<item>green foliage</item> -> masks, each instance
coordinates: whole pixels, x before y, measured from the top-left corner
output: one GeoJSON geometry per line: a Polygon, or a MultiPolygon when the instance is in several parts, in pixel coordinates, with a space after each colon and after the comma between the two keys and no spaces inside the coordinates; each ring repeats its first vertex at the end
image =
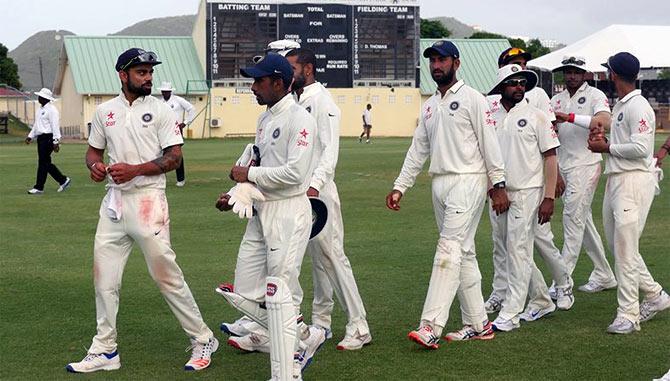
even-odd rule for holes
{"type": "Polygon", "coordinates": [[[420,19],[420,34],[421,38],[432,38],[436,39],[450,37],[451,33],[440,21],[436,20],[420,19]]]}
{"type": "Polygon", "coordinates": [[[15,88],[20,89],[22,85],[19,78],[18,71],[18,66],[14,62],[12,58],[7,56],[8,48],[4,44],[0,43],[0,84],[4,83],[15,88]]]}
{"type": "MultiPolygon", "coordinates": [[[[246,224],[233,214],[218,212],[213,206],[218,195],[233,186],[226,174],[249,139],[189,141],[184,145],[187,179],[186,188],[174,187],[175,175],[169,172],[167,189],[171,221],[170,233],[177,258],[205,320],[221,342],[210,369],[193,374],[182,371],[190,353],[184,352],[188,340],[151,279],[141,252],[135,249],[129,257],[120,294],[118,343],[122,361],[121,370],[76,377],[62,369],[68,362],[82,359],[96,329],[92,266],[93,240],[105,186],[91,182],[83,159],[87,144],[66,144],[51,158],[74,182],[66,192],[56,193],[57,184],[49,178],[43,196],[29,196],[24,192],[33,185],[37,157],[35,145],[7,144],[0,147],[2,158],[0,169],[0,299],[2,334],[0,380],[265,380],[269,378],[269,355],[260,353],[243,354],[227,345],[218,325],[240,316],[213,291],[218,283],[233,280],[237,251],[246,224]]],[[[575,291],[576,303],[570,311],[559,311],[510,333],[497,333],[494,340],[463,343],[442,343],[437,351],[424,350],[407,340],[407,332],[417,327],[429,282],[438,235],[426,165],[415,186],[404,195],[400,212],[386,210],[383,201],[401,167],[411,138],[376,139],[372,145],[359,144],[355,138],[342,138],[336,178],[345,226],[345,248],[363,299],[373,337],[372,344],[357,352],[338,352],[334,346],[343,337],[346,318],[336,301],[333,317],[333,333],[305,373],[305,380],[613,380],[649,380],[665,373],[670,365],[668,357],[670,310],[641,325],[643,331],[624,336],[605,334],[605,329],[616,315],[616,290],[591,295],[575,291]]],[[[668,288],[670,284],[670,262],[668,258],[668,217],[670,213],[670,176],[666,176],[647,220],[639,250],[656,281],[668,288]]],[[[490,223],[485,210],[475,239],[484,295],[491,291],[492,268],[490,223]]],[[[306,255],[301,276],[304,293],[303,312],[307,321],[311,321],[312,282],[311,259],[306,255]]],[[[574,273],[575,287],[587,282],[593,264],[583,252],[574,273]]],[[[602,235],[603,177],[593,203],[593,219],[602,235]]],[[[552,225],[558,247],[562,247],[561,202],[557,200],[552,225]]],[[[451,307],[447,331],[463,327],[457,299],[451,307]]],[[[536,255],[535,261],[551,281],[542,260],[536,255]]],[[[657,136],[656,148],[665,137],[657,136]]]]}
{"type": "Polygon", "coordinates": [[[665,67],[658,75],[658,79],[670,79],[670,69],[666,68],[665,67]]]}
{"type": "Polygon", "coordinates": [[[527,45],[524,40],[516,38],[510,38],[499,34],[482,31],[473,34],[470,38],[477,39],[507,39],[512,47],[520,48],[525,50],[531,54],[532,58],[537,58],[550,52],[550,49],[545,47],[541,45],[539,39],[530,39],[527,45]]]}
{"type": "Polygon", "coordinates": [[[530,53],[533,59],[544,55],[549,53],[550,49],[546,47],[542,46],[541,42],[537,39],[531,39],[528,43],[526,49],[526,51],[530,53]]]}

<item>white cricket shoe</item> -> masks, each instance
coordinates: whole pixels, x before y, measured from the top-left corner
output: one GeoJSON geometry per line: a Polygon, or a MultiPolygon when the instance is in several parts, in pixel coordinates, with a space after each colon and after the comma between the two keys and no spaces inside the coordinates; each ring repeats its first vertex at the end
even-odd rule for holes
{"type": "Polygon", "coordinates": [[[112,353],[106,354],[107,353],[97,354],[88,353],[80,362],[69,363],[66,367],[66,371],[74,373],[88,373],[103,370],[116,370],[121,367],[120,358],[117,350],[112,353]]]}
{"type": "Polygon", "coordinates": [[[352,335],[345,335],[342,341],[339,342],[336,347],[337,350],[359,350],[364,346],[370,344],[372,337],[370,333],[362,335],[356,330],[356,334],[352,335]]]}
{"type": "Polygon", "coordinates": [[[460,330],[452,332],[447,333],[444,337],[448,342],[457,341],[480,340],[489,340],[494,339],[495,335],[492,324],[487,320],[482,330],[478,332],[470,325],[466,325],[460,330]]]}
{"type": "Polygon", "coordinates": [[[429,326],[426,325],[418,328],[418,329],[409,333],[408,336],[409,339],[424,347],[428,349],[439,349],[439,337],[435,335],[433,329],[429,326]]]}
{"type": "Polygon", "coordinates": [[[185,180],[181,181],[177,181],[175,185],[178,187],[184,187],[186,182],[185,180]]]}
{"type": "Polygon", "coordinates": [[[40,195],[44,193],[44,191],[43,190],[39,190],[35,188],[32,188],[26,192],[29,194],[34,195],[40,195]]]}
{"type": "Polygon", "coordinates": [[[586,284],[578,287],[578,290],[583,292],[590,293],[595,293],[618,287],[617,286],[617,282],[614,278],[613,280],[605,284],[598,282],[589,280],[586,284]]]}
{"type": "Polygon", "coordinates": [[[322,346],[326,340],[326,331],[322,328],[315,326],[309,326],[309,336],[305,339],[301,341],[305,349],[301,350],[296,354],[296,358],[300,360],[301,366],[301,370],[304,371],[311,363],[315,354],[322,346]]]}
{"type": "Polygon", "coordinates": [[[614,321],[608,326],[607,331],[608,333],[617,334],[629,334],[640,330],[639,323],[635,323],[623,317],[616,317],[614,321]]]}
{"type": "Polygon", "coordinates": [[[509,332],[520,327],[520,325],[517,321],[516,324],[513,320],[509,319],[505,319],[499,316],[493,321],[492,325],[495,331],[509,332]]]}
{"type": "Polygon", "coordinates": [[[551,286],[548,289],[548,293],[550,297],[553,301],[556,301],[557,299],[557,294],[556,289],[555,282],[552,282],[551,286]]]}
{"type": "Polygon", "coordinates": [[[218,349],[219,343],[215,336],[209,339],[208,343],[204,344],[198,342],[194,340],[191,341],[192,354],[190,360],[185,365],[184,369],[188,371],[198,371],[207,368],[211,363],[211,356],[218,349]]]}
{"type": "Polygon", "coordinates": [[[488,314],[491,314],[500,311],[502,306],[502,300],[499,298],[493,295],[491,295],[485,303],[485,309],[488,314]]]}
{"type": "Polygon", "coordinates": [[[245,325],[250,323],[252,321],[245,316],[238,319],[232,323],[228,323],[224,322],[220,324],[220,330],[224,333],[230,336],[245,336],[253,332],[247,329],[245,325]]]}
{"type": "Polygon", "coordinates": [[[270,353],[270,340],[268,336],[263,335],[255,333],[250,333],[243,336],[232,336],[228,339],[227,344],[233,347],[246,352],[257,352],[270,353]]]}
{"type": "Polygon", "coordinates": [[[59,186],[57,192],[62,192],[66,190],[71,184],[71,179],[68,177],[67,177],[65,182],[59,186]]]}
{"type": "Polygon", "coordinates": [[[556,307],[552,302],[551,306],[541,309],[535,309],[527,308],[523,313],[519,315],[520,319],[528,322],[535,321],[555,311],[556,307]]]}
{"type": "Polygon", "coordinates": [[[649,299],[645,299],[640,305],[640,322],[645,322],[653,318],[657,313],[670,308],[670,296],[662,289],[659,294],[653,298],[649,299]]]}
{"type": "Polygon", "coordinates": [[[571,286],[564,288],[556,287],[556,305],[559,309],[564,310],[569,310],[573,306],[574,302],[574,298],[571,286]]]}
{"type": "Polygon", "coordinates": [[[670,381],[670,370],[668,370],[668,372],[664,375],[657,379],[653,379],[652,381],[670,381]]]}

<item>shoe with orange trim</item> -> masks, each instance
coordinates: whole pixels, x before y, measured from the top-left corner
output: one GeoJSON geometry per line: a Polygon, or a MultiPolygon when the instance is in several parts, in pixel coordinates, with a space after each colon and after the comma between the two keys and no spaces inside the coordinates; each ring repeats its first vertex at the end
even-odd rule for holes
{"type": "Polygon", "coordinates": [[[421,326],[418,330],[412,331],[408,334],[408,338],[413,341],[422,346],[428,349],[439,349],[439,338],[434,334],[433,329],[429,326],[421,326]]]}
{"type": "Polygon", "coordinates": [[[185,365],[184,369],[188,371],[196,371],[204,369],[208,367],[211,363],[211,355],[218,349],[219,343],[215,337],[211,337],[208,343],[204,344],[198,342],[194,340],[191,340],[192,344],[190,348],[192,348],[192,354],[190,359],[185,365]]]}

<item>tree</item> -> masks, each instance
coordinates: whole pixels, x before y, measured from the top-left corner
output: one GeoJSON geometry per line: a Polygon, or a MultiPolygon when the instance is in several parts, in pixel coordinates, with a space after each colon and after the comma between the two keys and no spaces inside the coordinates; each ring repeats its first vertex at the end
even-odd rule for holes
{"type": "Polygon", "coordinates": [[[420,19],[420,38],[430,38],[437,39],[449,37],[452,33],[438,20],[434,20],[420,19]]]}
{"type": "Polygon", "coordinates": [[[22,86],[20,82],[18,72],[18,68],[13,59],[7,56],[8,50],[6,46],[0,43],[0,83],[4,83],[13,87],[20,89],[22,86]]]}
{"type": "Polygon", "coordinates": [[[526,51],[531,54],[532,58],[537,58],[550,52],[549,48],[544,47],[538,39],[531,39],[527,44],[524,40],[516,38],[510,38],[503,35],[487,32],[475,32],[470,38],[477,39],[507,39],[511,46],[522,49],[526,51]]]}
{"type": "Polygon", "coordinates": [[[664,79],[662,80],[669,79],[670,79],[670,69],[666,68],[662,70],[661,71],[658,75],[658,79],[664,79]]]}
{"type": "Polygon", "coordinates": [[[540,39],[532,39],[528,42],[527,46],[526,51],[530,53],[533,59],[534,59],[549,53],[550,49],[546,47],[543,46],[539,40],[540,39]]]}

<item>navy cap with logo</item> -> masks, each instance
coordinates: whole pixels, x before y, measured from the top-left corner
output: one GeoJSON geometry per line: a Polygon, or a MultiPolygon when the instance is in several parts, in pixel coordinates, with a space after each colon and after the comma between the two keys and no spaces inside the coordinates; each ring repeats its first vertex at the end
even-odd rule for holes
{"type": "Polygon", "coordinates": [[[435,53],[443,57],[448,57],[459,58],[460,54],[457,48],[451,41],[444,40],[440,40],[435,42],[435,43],[423,51],[423,57],[429,58],[431,54],[435,53]]]}
{"type": "Polygon", "coordinates": [[[158,56],[154,52],[146,51],[140,48],[130,48],[122,53],[117,59],[116,63],[115,68],[117,72],[128,69],[128,68],[142,64],[150,64],[153,66],[161,64],[161,61],[158,60],[158,56]]]}
{"type": "Polygon", "coordinates": [[[255,63],[255,65],[250,67],[240,69],[241,75],[248,78],[259,78],[274,75],[279,75],[285,83],[291,83],[293,76],[293,71],[292,67],[288,61],[284,56],[273,52],[269,52],[255,63]]]}
{"type": "Polygon", "coordinates": [[[607,62],[602,65],[618,75],[620,75],[627,78],[636,79],[639,72],[640,67],[640,63],[637,57],[627,52],[620,52],[608,58],[607,62]]]}

